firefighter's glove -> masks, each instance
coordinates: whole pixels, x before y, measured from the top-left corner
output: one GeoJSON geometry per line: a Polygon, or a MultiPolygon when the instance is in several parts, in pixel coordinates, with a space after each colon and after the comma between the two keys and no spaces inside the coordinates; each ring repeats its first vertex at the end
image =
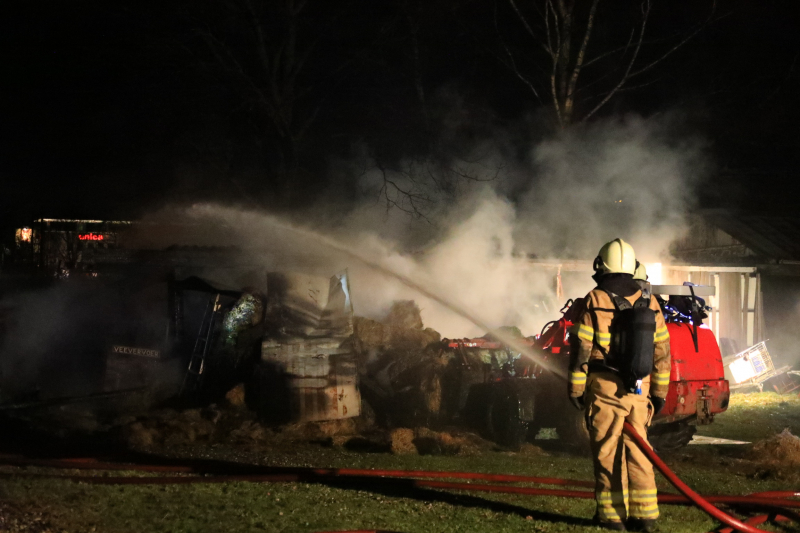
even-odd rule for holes
{"type": "Polygon", "coordinates": [[[653,414],[654,416],[658,414],[663,408],[665,404],[665,399],[660,397],[652,396],[650,400],[653,406],[654,411],[653,414]]]}
{"type": "Polygon", "coordinates": [[[575,408],[580,411],[583,411],[585,408],[585,404],[584,397],[585,396],[582,395],[578,396],[570,396],[570,401],[575,408]]]}

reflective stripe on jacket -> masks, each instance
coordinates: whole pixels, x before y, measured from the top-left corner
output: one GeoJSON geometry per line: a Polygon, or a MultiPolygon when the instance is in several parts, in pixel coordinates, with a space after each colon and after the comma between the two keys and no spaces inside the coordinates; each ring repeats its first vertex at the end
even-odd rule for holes
{"type": "MultiPolygon", "coordinates": [[[[586,381],[586,363],[593,360],[604,362],[603,349],[608,350],[611,343],[610,327],[615,311],[615,305],[608,293],[600,289],[594,289],[586,296],[586,309],[571,331],[571,335],[576,335],[580,342],[578,351],[571,354],[569,391],[571,396],[579,396],[583,394],[586,381]]],[[[650,394],[665,399],[668,390],[671,366],[670,354],[669,335],[664,318],[656,298],[650,297],[650,308],[656,312],[656,330],[654,334],[654,363],[650,378],[650,394]]],[[[641,297],[641,290],[626,298],[632,304],[641,297]]]]}

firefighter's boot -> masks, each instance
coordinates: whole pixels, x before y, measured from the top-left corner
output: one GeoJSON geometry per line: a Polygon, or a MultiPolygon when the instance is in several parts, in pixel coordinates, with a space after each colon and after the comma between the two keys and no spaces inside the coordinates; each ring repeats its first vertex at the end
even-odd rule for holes
{"type": "Polygon", "coordinates": [[[635,518],[635,517],[629,519],[626,525],[627,530],[632,531],[650,533],[655,531],[656,519],[649,519],[635,518]]]}
{"type": "Polygon", "coordinates": [[[610,530],[619,531],[626,531],[626,526],[620,521],[611,521],[605,520],[600,518],[599,514],[596,514],[593,519],[593,524],[599,527],[610,530]]]}

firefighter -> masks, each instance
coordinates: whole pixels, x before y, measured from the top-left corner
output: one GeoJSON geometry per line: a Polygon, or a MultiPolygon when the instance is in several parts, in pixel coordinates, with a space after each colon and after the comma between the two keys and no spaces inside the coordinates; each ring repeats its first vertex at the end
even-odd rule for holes
{"type": "Polygon", "coordinates": [[[651,531],[659,515],[653,468],[648,459],[622,431],[624,422],[628,421],[645,440],[646,428],[654,415],[663,408],[669,384],[670,367],[669,334],[656,298],[643,298],[641,288],[633,278],[638,266],[633,248],[620,238],[603,245],[594,263],[596,287],[586,296],[586,308],[577,323],[575,333],[580,341],[570,358],[569,397],[575,407],[584,411],[589,432],[596,484],[596,523],[609,529],[651,531]],[[632,316],[636,327],[630,327],[632,316]]]}
{"type": "Polygon", "coordinates": [[[637,267],[633,276],[633,280],[639,285],[643,297],[650,298],[651,292],[651,285],[648,281],[648,277],[645,265],[642,263],[637,263],[637,267]]]}
{"type": "Polygon", "coordinates": [[[637,262],[637,267],[635,272],[633,276],[633,280],[637,283],[639,287],[642,292],[642,297],[649,299],[652,297],[652,290],[651,283],[648,281],[649,277],[647,273],[645,265],[637,262]]]}

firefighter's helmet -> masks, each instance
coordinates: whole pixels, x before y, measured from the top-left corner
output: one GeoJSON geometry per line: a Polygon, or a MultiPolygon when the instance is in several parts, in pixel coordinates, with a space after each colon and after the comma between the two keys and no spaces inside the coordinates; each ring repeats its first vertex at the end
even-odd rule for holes
{"type": "Polygon", "coordinates": [[[594,262],[594,270],[601,274],[622,273],[633,275],[637,268],[637,263],[634,250],[632,246],[619,238],[604,244],[594,262]]]}
{"type": "Polygon", "coordinates": [[[633,280],[647,281],[648,277],[645,265],[637,262],[637,267],[633,276],[633,280]]]}

